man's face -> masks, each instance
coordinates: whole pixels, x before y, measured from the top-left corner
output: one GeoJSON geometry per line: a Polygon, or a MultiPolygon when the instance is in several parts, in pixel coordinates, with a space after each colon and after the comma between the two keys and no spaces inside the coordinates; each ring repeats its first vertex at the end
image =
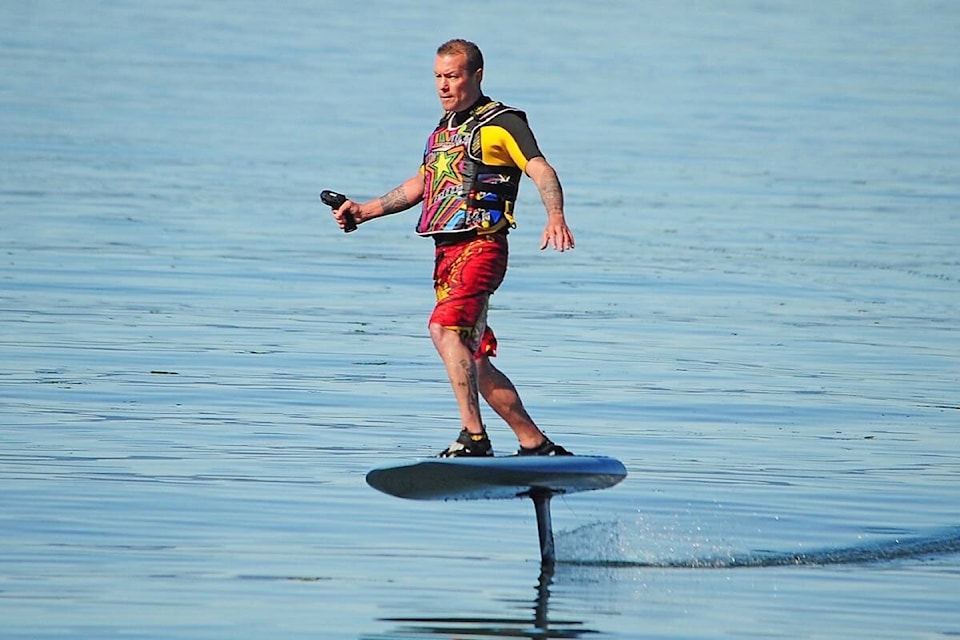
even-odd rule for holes
{"type": "Polygon", "coordinates": [[[480,84],[482,77],[482,69],[478,69],[475,73],[471,74],[467,72],[467,58],[465,54],[454,54],[437,56],[434,69],[436,86],[442,108],[446,111],[463,111],[472,105],[481,95],[480,84]]]}

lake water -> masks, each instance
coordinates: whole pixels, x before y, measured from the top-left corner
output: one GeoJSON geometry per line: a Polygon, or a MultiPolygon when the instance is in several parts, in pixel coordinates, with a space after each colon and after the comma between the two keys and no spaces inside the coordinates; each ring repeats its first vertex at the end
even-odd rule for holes
{"type": "MultiPolygon", "coordinates": [[[[942,638],[960,635],[960,6],[944,1],[489,3],[467,10],[444,3],[12,1],[0,4],[0,597],[0,637],[21,639],[456,638],[942,638]],[[494,300],[491,322],[501,337],[500,365],[517,383],[531,412],[554,439],[579,453],[618,456],[631,475],[615,489],[553,500],[559,562],[553,574],[540,575],[534,509],[527,502],[427,503],[396,500],[368,489],[363,476],[371,467],[432,455],[456,436],[455,408],[429,337],[431,246],[413,234],[414,212],[340,234],[316,196],[327,187],[361,198],[379,196],[416,171],[426,135],[440,113],[432,82],[433,51],[442,40],[459,36],[477,40],[486,52],[485,91],[527,110],[542,147],[563,180],[578,249],[564,255],[536,250],[544,214],[529,180],[522,189],[509,278],[494,300]]],[[[504,426],[487,417],[498,454],[515,449],[504,426]]]]}

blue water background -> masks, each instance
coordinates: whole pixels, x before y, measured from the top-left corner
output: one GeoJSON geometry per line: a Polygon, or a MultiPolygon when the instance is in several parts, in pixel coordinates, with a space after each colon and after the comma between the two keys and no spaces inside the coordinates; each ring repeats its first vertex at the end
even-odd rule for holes
{"type": "MultiPolygon", "coordinates": [[[[469,9],[441,3],[12,1],[0,8],[0,638],[416,638],[439,637],[743,638],[939,638],[960,635],[960,253],[960,5],[944,1],[489,3],[469,9]],[[436,44],[455,35],[475,39],[486,52],[485,91],[527,110],[541,146],[562,177],[578,248],[565,255],[537,251],[543,215],[533,184],[523,186],[507,282],[495,297],[491,320],[501,339],[500,365],[517,383],[532,414],[557,441],[580,453],[616,455],[631,475],[615,489],[553,501],[560,565],[541,580],[533,508],[525,502],[417,503],[380,496],[363,483],[368,468],[433,454],[456,435],[455,407],[424,326],[432,301],[430,243],[413,235],[414,212],[341,234],[316,196],[325,187],[363,198],[379,196],[416,171],[425,136],[439,114],[431,73],[436,44]]],[[[489,426],[498,453],[510,453],[516,443],[490,415],[489,426]]]]}

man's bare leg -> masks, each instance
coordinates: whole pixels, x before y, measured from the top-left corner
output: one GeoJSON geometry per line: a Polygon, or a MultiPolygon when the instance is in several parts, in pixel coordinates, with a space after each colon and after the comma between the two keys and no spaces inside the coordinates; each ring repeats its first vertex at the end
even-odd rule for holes
{"type": "Polygon", "coordinates": [[[520,397],[514,385],[506,375],[494,366],[488,357],[484,356],[478,359],[475,366],[478,374],[479,391],[490,406],[510,427],[514,432],[522,448],[533,448],[539,446],[545,441],[546,437],[536,425],[524,407],[520,397]]]}
{"type": "Polygon", "coordinates": [[[521,447],[534,448],[542,444],[546,438],[527,412],[513,383],[506,375],[494,366],[488,357],[475,358],[470,348],[464,344],[457,332],[432,322],[429,327],[432,340],[446,368],[458,406],[463,428],[473,434],[484,433],[478,398],[481,394],[487,403],[513,430],[521,447]]]}
{"type": "Polygon", "coordinates": [[[482,434],[484,429],[480,413],[479,398],[478,368],[472,352],[463,342],[457,332],[436,323],[430,323],[429,328],[431,338],[438,353],[445,366],[458,405],[462,428],[473,434],[482,434]]]}

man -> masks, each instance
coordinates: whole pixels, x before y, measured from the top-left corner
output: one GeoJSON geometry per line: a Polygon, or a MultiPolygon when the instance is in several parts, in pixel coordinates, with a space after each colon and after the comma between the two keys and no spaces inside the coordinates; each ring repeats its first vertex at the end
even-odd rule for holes
{"type": "Polygon", "coordinates": [[[511,380],[489,361],[496,353],[496,338],[486,323],[488,300],[505,276],[508,252],[507,233],[514,225],[513,209],[522,172],[536,184],[548,216],[540,249],[550,246],[561,252],[574,248],[574,239],[564,217],[562,189],[556,173],[540,151],[523,112],[491,100],[482,93],[483,59],[479,48],[471,42],[455,38],[438,47],[434,70],[437,91],[445,115],[428,139],[420,171],[384,196],[361,204],[348,200],[332,213],[342,229],[350,219],[357,224],[405,210],[423,201],[417,233],[434,239],[437,248],[434,280],[437,302],[429,322],[429,332],[449,377],[459,408],[462,432],[439,457],[493,456],[493,450],[481,418],[479,396],[512,428],[520,444],[519,455],[572,455],[549,440],[527,413],[511,380]]]}

